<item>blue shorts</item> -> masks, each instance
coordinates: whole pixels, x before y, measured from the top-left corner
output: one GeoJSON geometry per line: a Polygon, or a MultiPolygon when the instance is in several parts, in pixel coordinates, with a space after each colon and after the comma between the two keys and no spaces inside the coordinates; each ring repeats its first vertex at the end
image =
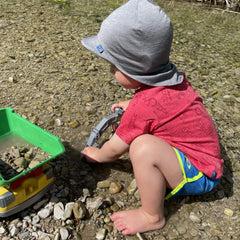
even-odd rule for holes
{"type": "Polygon", "coordinates": [[[186,195],[198,195],[206,193],[212,190],[220,181],[220,179],[214,179],[210,178],[202,173],[202,172],[196,169],[192,164],[185,156],[182,152],[175,148],[174,149],[175,151],[179,160],[182,170],[184,179],[177,187],[169,192],[166,193],[165,199],[168,199],[174,197],[186,195]]]}

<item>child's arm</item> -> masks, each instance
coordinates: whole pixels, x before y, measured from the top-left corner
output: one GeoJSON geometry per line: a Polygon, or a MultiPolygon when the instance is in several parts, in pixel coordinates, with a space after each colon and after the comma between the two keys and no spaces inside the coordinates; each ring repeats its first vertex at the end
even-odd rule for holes
{"type": "Polygon", "coordinates": [[[124,101],[117,103],[113,104],[111,107],[111,111],[114,112],[114,109],[118,107],[119,108],[121,108],[125,111],[129,104],[130,100],[126,100],[128,101],[124,101]]]}
{"type": "Polygon", "coordinates": [[[129,145],[126,143],[115,134],[117,133],[115,133],[110,140],[105,143],[104,144],[100,149],[95,147],[86,147],[82,152],[83,156],[85,157],[88,162],[110,162],[118,159],[118,158],[129,150],[129,145]]]}

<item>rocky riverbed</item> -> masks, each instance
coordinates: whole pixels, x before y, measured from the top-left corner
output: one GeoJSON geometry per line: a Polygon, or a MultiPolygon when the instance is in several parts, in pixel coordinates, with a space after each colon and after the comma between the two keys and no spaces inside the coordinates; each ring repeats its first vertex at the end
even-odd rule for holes
{"type": "MultiPolygon", "coordinates": [[[[81,46],[80,40],[84,37],[96,34],[102,21],[113,10],[125,1],[89,0],[47,0],[30,0],[26,1],[16,0],[0,0],[0,84],[1,88],[0,107],[12,107],[16,113],[60,138],[65,146],[66,153],[52,161],[56,180],[53,188],[31,207],[7,218],[0,218],[0,239],[5,240],[15,239],[24,240],[29,239],[33,240],[100,239],[112,240],[129,239],[169,240],[178,239],[209,239],[213,240],[240,239],[240,183],[240,156],[239,152],[240,126],[240,64],[239,59],[240,19],[238,14],[215,11],[213,7],[207,10],[204,6],[172,1],[157,1],[172,19],[174,30],[174,37],[171,61],[175,63],[179,71],[184,71],[194,87],[203,98],[207,109],[213,118],[220,137],[222,155],[225,160],[224,175],[221,182],[212,192],[202,196],[184,197],[167,201],[165,206],[167,223],[163,229],[135,236],[122,236],[113,226],[109,218],[111,213],[120,209],[134,208],[140,205],[139,195],[135,183],[131,165],[127,154],[116,162],[109,164],[89,164],[79,160],[80,152],[85,146],[87,138],[92,130],[104,116],[110,114],[110,104],[131,97],[133,92],[121,88],[110,75],[108,64],[93,55],[81,46]]],[[[101,141],[109,136],[110,132],[101,141]]]]}

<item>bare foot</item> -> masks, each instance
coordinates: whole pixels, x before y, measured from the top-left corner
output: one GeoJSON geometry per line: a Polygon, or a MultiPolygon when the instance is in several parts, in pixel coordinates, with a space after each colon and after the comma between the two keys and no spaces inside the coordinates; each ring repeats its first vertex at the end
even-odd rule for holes
{"type": "Polygon", "coordinates": [[[131,210],[117,212],[115,213],[111,216],[111,220],[114,222],[114,226],[125,235],[131,234],[135,234],[138,232],[144,232],[152,230],[154,230],[162,228],[165,224],[165,217],[160,218],[159,216],[152,216],[148,214],[141,208],[137,209],[131,210]]]}

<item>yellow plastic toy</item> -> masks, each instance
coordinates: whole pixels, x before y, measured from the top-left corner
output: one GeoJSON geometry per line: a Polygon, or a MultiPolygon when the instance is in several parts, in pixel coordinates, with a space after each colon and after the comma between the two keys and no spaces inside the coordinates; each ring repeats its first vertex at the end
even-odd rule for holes
{"type": "Polygon", "coordinates": [[[16,213],[28,207],[37,201],[50,189],[54,182],[53,168],[47,162],[64,153],[65,149],[60,139],[23,118],[15,113],[13,109],[9,108],[0,108],[0,146],[10,138],[22,139],[26,142],[41,149],[45,152],[49,153],[52,156],[33,167],[20,173],[10,179],[4,179],[3,175],[0,171],[0,217],[7,217],[16,213]]]}

